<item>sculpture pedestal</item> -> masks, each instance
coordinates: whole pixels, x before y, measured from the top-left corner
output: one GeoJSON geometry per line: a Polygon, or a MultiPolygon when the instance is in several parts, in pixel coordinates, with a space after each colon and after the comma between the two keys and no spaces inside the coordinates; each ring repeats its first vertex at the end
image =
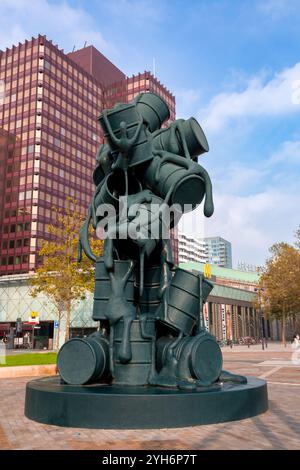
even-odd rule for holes
{"type": "Polygon", "coordinates": [[[136,387],[99,384],[76,386],[62,384],[59,377],[49,377],[28,382],[26,389],[25,414],[30,419],[47,424],[69,427],[119,429],[166,428],[193,426],[239,420],[257,415],[265,412],[268,408],[267,386],[265,381],[252,377],[247,377],[248,383],[242,384],[225,383],[218,389],[195,391],[186,391],[156,387],[144,386],[136,387]]]}

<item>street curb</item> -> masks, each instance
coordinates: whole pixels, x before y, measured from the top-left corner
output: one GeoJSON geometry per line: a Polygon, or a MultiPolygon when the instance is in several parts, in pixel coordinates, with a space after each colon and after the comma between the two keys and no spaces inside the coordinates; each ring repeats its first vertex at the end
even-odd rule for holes
{"type": "Polygon", "coordinates": [[[0,379],[8,378],[29,377],[47,376],[52,375],[57,375],[57,364],[48,364],[46,365],[34,365],[24,366],[0,367],[0,379]]]}

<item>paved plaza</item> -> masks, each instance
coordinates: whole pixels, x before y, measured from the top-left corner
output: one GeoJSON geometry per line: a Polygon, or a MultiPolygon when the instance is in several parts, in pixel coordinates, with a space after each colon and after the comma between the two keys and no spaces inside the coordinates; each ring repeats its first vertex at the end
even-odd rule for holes
{"type": "Polygon", "coordinates": [[[0,380],[0,449],[102,449],[145,449],[153,450],[174,449],[179,450],[190,449],[194,450],[209,449],[300,449],[300,365],[294,365],[291,361],[292,351],[290,344],[285,350],[279,345],[269,344],[267,350],[262,351],[260,346],[240,346],[231,348],[223,348],[224,368],[239,373],[264,378],[268,381],[269,409],[266,413],[253,418],[235,422],[187,428],[151,430],[103,430],[69,429],[39,424],[24,418],[24,407],[25,385],[29,378],[5,379],[0,380]]]}

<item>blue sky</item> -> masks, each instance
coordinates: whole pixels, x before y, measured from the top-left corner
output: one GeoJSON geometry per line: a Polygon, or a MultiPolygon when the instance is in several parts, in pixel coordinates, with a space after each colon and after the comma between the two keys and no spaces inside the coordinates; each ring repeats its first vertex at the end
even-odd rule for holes
{"type": "MultiPolygon", "coordinates": [[[[178,117],[196,116],[209,139],[210,152],[201,158],[201,162],[211,173],[214,186],[216,211],[212,218],[204,222],[204,235],[221,235],[232,242],[235,265],[240,260],[255,264],[262,264],[268,255],[268,246],[279,240],[292,241],[294,231],[300,223],[299,211],[300,203],[300,130],[299,126],[300,110],[300,0],[153,0],[64,0],[0,0],[0,49],[39,33],[44,33],[66,51],[82,47],[85,41],[96,46],[128,75],[150,69],[155,56],[157,77],[176,95],[178,117]]],[[[194,233],[195,226],[188,215],[184,224],[185,230],[194,233]]],[[[192,216],[202,222],[201,209],[192,216]]]]}

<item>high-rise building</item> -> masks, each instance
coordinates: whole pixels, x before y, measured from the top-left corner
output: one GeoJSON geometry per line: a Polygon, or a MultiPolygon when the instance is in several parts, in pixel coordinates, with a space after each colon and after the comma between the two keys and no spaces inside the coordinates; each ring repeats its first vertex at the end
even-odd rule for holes
{"type": "Polygon", "coordinates": [[[178,249],[179,263],[191,262],[195,262],[206,263],[206,257],[205,244],[202,238],[195,238],[184,233],[179,230],[178,237],[178,249]]]}
{"type": "Polygon", "coordinates": [[[221,267],[232,268],[232,250],[230,242],[220,237],[208,237],[203,239],[205,244],[206,261],[211,264],[217,265],[221,267]]]}
{"type": "MultiPolygon", "coordinates": [[[[48,238],[47,225],[53,221],[53,206],[64,209],[69,195],[77,200],[81,214],[84,215],[94,190],[92,179],[96,152],[104,137],[97,118],[104,107],[113,107],[116,102],[128,102],[141,92],[155,92],[167,102],[171,111],[171,120],[175,119],[175,98],[149,71],[129,78],[91,45],[67,55],[44,36],[39,36],[0,52],[0,83],[5,96],[0,108],[0,274],[23,273],[35,270],[39,261],[38,254],[42,239],[48,238]]],[[[173,239],[174,254],[177,262],[177,244],[173,239]]]]}

